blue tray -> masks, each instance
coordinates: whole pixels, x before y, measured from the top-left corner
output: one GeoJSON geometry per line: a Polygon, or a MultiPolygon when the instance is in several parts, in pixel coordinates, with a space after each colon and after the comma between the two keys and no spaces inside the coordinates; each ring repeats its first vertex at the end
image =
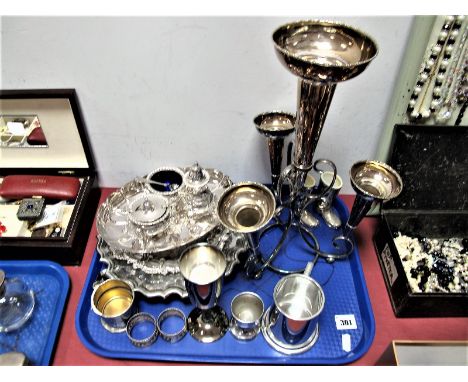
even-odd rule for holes
{"type": "MultiPolygon", "coordinates": [[[[99,261],[99,254],[95,252],[77,310],[75,323],[81,341],[93,352],[104,357],[147,360],[215,363],[270,364],[328,364],[335,365],[353,362],[365,354],[371,345],[375,331],[375,324],[357,249],[355,249],[348,259],[329,264],[320,258],[312,272],[312,277],[322,285],[325,294],[326,302],[319,321],[320,333],[316,344],[306,353],[290,356],[279,353],[268,345],[261,333],[253,340],[248,342],[238,341],[229,333],[215,343],[203,344],[194,340],[188,333],[179,343],[171,344],[160,338],[148,348],[137,348],[130,343],[125,333],[111,334],[102,327],[98,316],[92,312],[90,305],[92,285],[105,265],[99,261]],[[335,323],[335,315],[350,315],[354,315],[357,325],[357,329],[338,330],[335,323]],[[349,334],[351,338],[351,348],[343,351],[342,334],[349,334]]],[[[266,310],[272,303],[272,290],[281,276],[267,270],[260,280],[251,280],[246,278],[239,266],[230,278],[225,280],[219,303],[230,317],[230,302],[237,293],[248,290],[254,291],[262,297],[266,310]]],[[[296,237],[290,237],[285,248],[278,256],[276,265],[289,269],[303,268],[306,262],[314,258],[304,243],[296,237]]],[[[156,317],[161,311],[169,306],[179,307],[187,316],[193,308],[188,301],[177,299],[149,299],[137,294],[139,311],[149,312],[156,317]]],[[[320,227],[314,231],[323,250],[331,250],[331,239],[339,232],[327,228],[322,220],[320,227]]],[[[275,238],[280,233],[272,231],[262,241],[262,253],[268,253],[268,247],[274,246],[275,238]]],[[[337,200],[335,207],[345,222],[348,214],[347,209],[342,200],[337,200]]]]}
{"type": "Polygon", "coordinates": [[[0,261],[0,269],[4,269],[7,279],[18,278],[34,291],[35,301],[35,306],[32,316],[25,325],[18,330],[10,333],[0,333],[0,353],[18,351],[25,354],[31,365],[44,366],[49,364],[54,347],[64,308],[67,300],[70,282],[67,272],[58,264],[48,261],[0,261]]]}

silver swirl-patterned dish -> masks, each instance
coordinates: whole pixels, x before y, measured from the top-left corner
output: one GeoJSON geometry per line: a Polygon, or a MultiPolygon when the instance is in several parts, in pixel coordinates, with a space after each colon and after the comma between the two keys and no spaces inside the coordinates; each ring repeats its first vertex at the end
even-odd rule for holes
{"type": "Polygon", "coordinates": [[[217,203],[221,195],[232,183],[228,176],[215,169],[203,169],[197,164],[188,168],[169,167],[162,167],[152,172],[144,178],[136,178],[111,194],[99,208],[97,214],[97,228],[98,234],[112,251],[116,252],[120,251],[131,257],[138,259],[143,255],[150,254],[154,257],[167,259],[176,258],[180,249],[205,238],[219,223],[216,213],[217,203]]]}

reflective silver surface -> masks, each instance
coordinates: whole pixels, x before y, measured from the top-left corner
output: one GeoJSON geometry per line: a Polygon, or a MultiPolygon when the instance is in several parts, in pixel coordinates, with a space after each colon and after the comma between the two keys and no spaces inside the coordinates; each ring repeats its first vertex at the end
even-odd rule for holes
{"type": "Polygon", "coordinates": [[[258,234],[262,228],[266,226],[272,218],[275,212],[276,202],[274,195],[268,188],[258,183],[252,182],[242,182],[234,185],[228,188],[219,199],[217,211],[220,222],[229,230],[236,233],[244,233],[248,241],[251,253],[245,264],[246,273],[250,277],[258,272],[256,270],[256,265],[260,260],[260,256],[258,252],[258,234]]]}
{"type": "Polygon", "coordinates": [[[217,248],[206,243],[198,243],[185,250],[181,255],[179,262],[180,271],[184,279],[187,292],[190,299],[195,308],[189,315],[187,322],[188,331],[192,337],[201,342],[208,343],[218,340],[228,331],[229,324],[227,316],[223,309],[216,305],[221,292],[223,279],[227,263],[223,253],[217,248]]]}
{"type": "Polygon", "coordinates": [[[273,34],[273,38],[277,54],[281,62],[294,74],[307,80],[321,82],[340,82],[354,77],[361,73],[377,54],[378,50],[377,45],[369,36],[355,28],[338,22],[317,20],[308,20],[289,23],[278,28],[273,34]]]}
{"type": "Polygon", "coordinates": [[[293,132],[294,132],[295,117],[293,114],[281,111],[270,111],[272,112],[267,112],[257,115],[254,119],[254,123],[259,133],[269,138],[284,138],[293,132]]]}
{"type": "Polygon", "coordinates": [[[181,309],[170,307],[163,310],[159,315],[157,319],[157,327],[161,337],[166,341],[173,343],[179,342],[185,335],[187,331],[187,319],[185,315],[181,309]],[[163,322],[170,317],[177,317],[182,320],[182,324],[179,330],[170,333],[163,330],[163,322]]]}
{"type": "MultiPolygon", "coordinates": [[[[264,316],[262,330],[263,335],[269,344],[273,346],[276,350],[286,354],[298,354],[306,351],[310,349],[318,338],[318,325],[319,317],[325,305],[325,297],[322,289],[318,283],[306,274],[293,274],[281,278],[275,287],[273,295],[274,303],[267,311],[264,316]]],[[[311,262],[306,269],[306,273],[309,273],[311,262]]]]}
{"type": "Polygon", "coordinates": [[[377,161],[368,160],[364,161],[360,161],[355,163],[350,170],[350,180],[355,191],[370,197],[381,200],[389,200],[398,196],[401,192],[403,186],[401,178],[397,172],[387,164],[377,161]]]}
{"type": "Polygon", "coordinates": [[[168,197],[177,195],[184,187],[184,170],[177,167],[160,167],[149,173],[146,177],[148,190],[157,194],[168,197]]]}
{"type": "Polygon", "coordinates": [[[341,23],[316,20],[292,22],[280,27],[273,33],[273,39],[277,56],[286,68],[299,77],[297,110],[296,115],[296,134],[293,164],[297,171],[293,175],[296,191],[302,190],[305,178],[305,172],[312,168],[314,154],[335,89],[337,83],[354,77],[362,72],[377,54],[377,46],[371,38],[354,28],[341,23]]]}
{"type": "Polygon", "coordinates": [[[261,328],[261,321],[264,310],[264,305],[260,296],[252,292],[242,292],[234,297],[231,303],[231,311],[232,317],[230,325],[230,330],[232,335],[239,340],[253,340],[259,332],[261,328]]]}
{"type": "Polygon", "coordinates": [[[225,312],[221,307],[216,305],[212,308],[207,310],[202,310],[198,308],[193,309],[187,319],[188,330],[191,336],[198,341],[204,343],[211,343],[220,339],[225,335],[229,328],[229,321],[225,312]]]}
{"type": "Polygon", "coordinates": [[[401,178],[397,172],[387,164],[378,161],[368,160],[356,162],[351,168],[350,173],[350,178],[353,188],[356,192],[356,197],[343,233],[344,237],[349,237],[351,231],[355,229],[360,222],[376,202],[384,202],[396,197],[401,193],[403,186],[401,178]]]}
{"type": "MultiPolygon", "coordinates": [[[[147,297],[160,297],[165,298],[171,295],[175,295],[184,298],[188,296],[185,287],[184,280],[179,269],[178,256],[165,259],[144,254],[139,257],[124,251],[112,250],[105,241],[99,238],[97,248],[100,255],[100,261],[106,263],[106,268],[101,272],[103,278],[115,278],[120,279],[129,283],[133,286],[134,291],[142,294],[147,297]]],[[[239,255],[248,250],[248,243],[243,234],[235,233],[228,230],[220,225],[219,225],[203,238],[209,243],[216,246],[225,254],[227,265],[225,272],[225,276],[229,276],[233,270],[236,264],[239,264],[239,255]]],[[[180,255],[183,248],[174,251],[180,255]]]]}
{"type": "MultiPolygon", "coordinates": [[[[271,265],[286,241],[290,229],[299,232],[307,246],[311,248],[317,256],[325,257],[329,261],[345,258],[352,253],[354,243],[347,237],[337,237],[332,240],[333,252],[320,251],[318,242],[310,229],[319,225],[319,220],[308,211],[309,206],[314,206],[332,187],[320,191],[304,185],[312,169],[318,172],[323,172],[317,166],[327,165],[336,176],[336,167],[332,161],[324,159],[314,160],[314,155],[334,93],[337,83],[350,79],[360,74],[377,55],[377,46],[371,38],[355,28],[341,23],[317,20],[290,22],[278,28],[272,35],[276,54],[280,61],[290,72],[299,77],[298,84],[297,109],[295,117],[295,130],[294,153],[291,164],[284,169],[279,178],[276,192],[279,204],[278,211],[289,211],[288,221],[279,223],[284,233],[276,246],[265,261],[263,256],[252,256],[247,259],[246,273],[248,277],[259,278],[266,266],[279,274],[288,274],[292,272],[271,265]],[[285,187],[289,187],[289,193],[283,192],[285,187]],[[306,237],[312,238],[311,242],[306,237]]],[[[336,226],[340,223],[329,209],[323,215],[329,224],[336,226]]]]}
{"type": "Polygon", "coordinates": [[[326,84],[317,84],[299,79],[298,90],[298,95],[296,121],[296,134],[294,146],[293,163],[295,168],[305,172],[296,175],[300,177],[296,182],[296,188],[300,190],[302,188],[306,174],[312,167],[313,163],[313,158],[334,93],[336,85],[334,83],[326,84]]]}
{"type": "Polygon", "coordinates": [[[274,214],[276,205],[275,198],[270,190],[266,187],[258,183],[252,182],[245,182],[236,184],[228,188],[221,196],[218,203],[217,212],[220,222],[227,228],[234,232],[245,233],[249,233],[257,231],[264,227],[270,221],[274,214]]]}
{"type": "Polygon", "coordinates": [[[159,336],[159,331],[158,326],[156,320],[154,316],[148,313],[144,312],[138,312],[129,318],[127,322],[126,329],[126,333],[129,340],[133,345],[140,348],[149,346],[155,342],[159,336]],[[142,338],[139,335],[138,338],[133,336],[133,330],[140,325],[146,327],[150,326],[152,329],[146,337],[142,338]]]}
{"type": "Polygon", "coordinates": [[[144,192],[143,194],[135,195],[128,199],[128,220],[136,227],[134,228],[143,230],[145,235],[149,237],[156,235],[165,229],[167,226],[169,218],[169,211],[167,199],[157,195],[144,192]]]}
{"type": "Polygon", "coordinates": [[[201,309],[208,309],[216,305],[221,292],[223,276],[226,268],[226,261],[224,255],[216,247],[203,243],[198,243],[183,252],[179,261],[179,269],[186,282],[186,287],[192,304],[201,309]]]}
{"type": "Polygon", "coordinates": [[[268,328],[272,325],[272,321],[274,318],[272,311],[273,307],[269,307],[264,314],[262,320],[262,333],[267,343],[275,350],[279,352],[287,355],[291,355],[304,353],[311,349],[316,342],[318,338],[319,334],[319,325],[317,324],[314,329],[309,338],[303,343],[297,346],[292,346],[276,338],[272,332],[268,328]]]}
{"type": "Polygon", "coordinates": [[[272,188],[275,193],[282,168],[284,142],[284,138],[294,132],[295,116],[289,113],[278,111],[262,113],[254,118],[254,123],[258,132],[266,137],[269,153],[270,164],[272,184],[272,188]]]}
{"type": "Polygon", "coordinates": [[[342,187],[343,183],[341,178],[338,174],[333,182],[334,173],[329,171],[325,171],[321,173],[319,186],[318,187],[319,190],[325,190],[326,188],[330,188],[328,192],[326,192],[317,205],[317,211],[322,217],[326,223],[330,228],[337,229],[342,225],[341,219],[339,217],[338,213],[334,210],[333,205],[334,201],[342,187]]]}
{"type": "Polygon", "coordinates": [[[201,169],[202,179],[193,179],[188,175],[193,171],[193,167],[183,168],[163,167],[152,172],[146,178],[136,178],[111,194],[99,208],[97,214],[97,229],[99,237],[103,239],[112,250],[123,251],[129,256],[133,256],[137,259],[146,254],[161,258],[177,258],[180,253],[179,249],[198,241],[212,231],[219,223],[216,213],[217,203],[220,195],[232,184],[229,178],[219,171],[214,169],[201,169]],[[145,200],[150,201],[145,208],[145,200]],[[187,179],[192,180],[186,184],[187,179]]]}

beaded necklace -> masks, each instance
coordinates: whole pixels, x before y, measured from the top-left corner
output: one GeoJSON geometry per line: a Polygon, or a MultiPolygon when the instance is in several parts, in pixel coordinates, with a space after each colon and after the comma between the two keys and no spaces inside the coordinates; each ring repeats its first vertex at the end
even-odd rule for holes
{"type": "Polygon", "coordinates": [[[450,118],[455,107],[458,101],[458,94],[464,90],[459,88],[466,79],[466,70],[467,52],[466,47],[467,29],[465,25],[461,38],[459,38],[461,28],[464,23],[464,16],[447,16],[439,33],[436,42],[429,50],[419,72],[416,83],[407,108],[408,117],[411,121],[418,122],[426,120],[432,115],[437,113],[437,122],[445,122],[450,118]]]}

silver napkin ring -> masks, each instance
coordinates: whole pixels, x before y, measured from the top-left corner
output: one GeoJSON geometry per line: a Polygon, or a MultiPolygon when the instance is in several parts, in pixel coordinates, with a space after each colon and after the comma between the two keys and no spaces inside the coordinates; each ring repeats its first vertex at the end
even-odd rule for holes
{"type": "Polygon", "coordinates": [[[157,323],[157,327],[161,337],[166,341],[171,343],[175,343],[181,340],[185,335],[187,331],[187,322],[185,314],[181,310],[177,308],[168,308],[163,310],[158,317],[157,323]],[[172,316],[177,316],[183,320],[183,327],[178,331],[174,333],[166,333],[161,329],[163,321],[172,316]]]}
{"type": "Polygon", "coordinates": [[[134,346],[141,347],[145,347],[150,345],[155,342],[159,334],[157,322],[154,316],[150,315],[152,314],[141,312],[143,313],[138,313],[129,318],[127,322],[126,328],[126,332],[128,337],[130,341],[134,346]],[[150,323],[154,326],[154,330],[150,335],[145,338],[141,339],[137,339],[132,336],[132,329],[138,324],[145,321],[150,323]]]}

